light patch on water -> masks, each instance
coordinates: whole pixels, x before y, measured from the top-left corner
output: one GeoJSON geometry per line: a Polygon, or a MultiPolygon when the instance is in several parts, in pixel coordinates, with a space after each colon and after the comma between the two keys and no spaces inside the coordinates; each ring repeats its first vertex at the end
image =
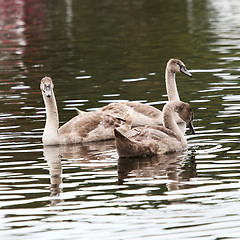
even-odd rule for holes
{"type": "Polygon", "coordinates": [[[75,78],[78,80],[82,80],[89,79],[92,77],[90,76],[76,76],[75,78]]]}
{"type": "Polygon", "coordinates": [[[124,79],[121,81],[126,82],[135,82],[147,80],[147,78],[142,77],[140,78],[128,79],[124,79]]]}

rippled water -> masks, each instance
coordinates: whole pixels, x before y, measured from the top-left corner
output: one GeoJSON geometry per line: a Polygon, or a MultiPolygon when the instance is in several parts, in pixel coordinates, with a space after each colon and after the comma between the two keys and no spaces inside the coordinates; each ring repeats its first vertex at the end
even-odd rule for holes
{"type": "Polygon", "coordinates": [[[0,239],[158,239],[240,239],[240,160],[239,133],[240,101],[239,85],[240,70],[239,63],[240,1],[234,0],[138,1],[81,1],[67,0],[55,1],[14,0],[0,2],[0,131],[0,239]],[[167,98],[163,79],[166,62],[171,57],[181,58],[194,76],[190,79],[184,75],[177,74],[177,82],[181,99],[190,103],[195,113],[195,135],[187,135],[189,146],[188,151],[165,156],[142,159],[119,159],[113,141],[86,144],[74,146],[50,147],[42,147],[41,136],[45,121],[45,111],[39,88],[40,78],[47,75],[54,79],[61,124],[76,115],[75,107],[84,110],[94,110],[110,102],[126,100],[136,100],[162,108],[167,98]]]}

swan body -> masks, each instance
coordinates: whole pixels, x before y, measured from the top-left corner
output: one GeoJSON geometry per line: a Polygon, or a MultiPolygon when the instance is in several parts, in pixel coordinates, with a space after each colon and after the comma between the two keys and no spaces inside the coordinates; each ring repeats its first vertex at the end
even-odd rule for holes
{"type": "Polygon", "coordinates": [[[157,125],[162,123],[162,112],[158,109],[152,106],[143,104],[139,102],[135,101],[130,101],[128,102],[111,103],[106,106],[105,106],[98,110],[97,111],[101,112],[105,112],[111,114],[115,116],[121,117],[124,113],[126,106],[132,109],[133,110],[132,121],[132,127],[138,126],[149,125],[157,125]]]}
{"type": "MultiPolygon", "coordinates": [[[[128,101],[130,102],[125,102],[111,103],[95,111],[98,112],[107,113],[119,118],[121,118],[125,113],[125,111],[128,111],[128,107],[132,109],[132,120],[134,119],[134,122],[132,121],[132,127],[146,125],[157,125],[162,123],[161,119],[162,117],[162,112],[156,108],[152,106],[146,105],[136,101],[128,101]]],[[[85,115],[89,114],[91,112],[88,112],[82,111],[76,108],[77,113],[82,116],[85,115]]]]}
{"type": "MultiPolygon", "coordinates": [[[[125,113],[124,111],[126,110],[125,105],[133,109],[132,124],[133,127],[137,126],[154,125],[162,125],[163,123],[161,110],[149,105],[143,104],[139,102],[134,101],[132,102],[125,102],[111,103],[101,108],[96,111],[109,113],[117,116],[122,117],[125,113]]],[[[187,76],[192,77],[191,73],[188,72],[185,65],[181,60],[175,59],[170,59],[167,64],[165,72],[166,87],[169,101],[176,100],[180,100],[176,84],[175,76],[177,72],[180,72],[187,75],[187,76]]],[[[175,115],[178,123],[183,123],[182,119],[175,115]]],[[[78,114],[83,114],[87,112],[77,110],[78,114]]],[[[185,129],[185,125],[183,128],[185,129]]]]}
{"type": "Polygon", "coordinates": [[[185,103],[181,101],[174,100],[168,102],[163,109],[163,126],[152,126],[136,127],[130,130],[124,134],[118,129],[114,129],[115,135],[116,145],[119,157],[142,157],[155,155],[160,154],[165,154],[183,150],[187,148],[187,142],[185,137],[183,133],[178,126],[173,114],[177,113],[180,118],[189,125],[191,131],[194,133],[192,122],[193,120],[193,111],[188,103],[185,103]]]}
{"type": "Polygon", "coordinates": [[[43,144],[46,145],[73,144],[86,142],[106,140],[114,138],[114,128],[119,127],[124,133],[131,128],[132,119],[131,121],[132,110],[126,106],[124,113],[125,120],[120,118],[115,117],[107,113],[99,112],[89,112],[88,114],[78,115],[73,118],[59,128],[59,120],[57,106],[53,90],[54,87],[52,79],[49,77],[44,77],[41,81],[40,87],[44,101],[46,109],[46,122],[42,138],[43,144]]]}

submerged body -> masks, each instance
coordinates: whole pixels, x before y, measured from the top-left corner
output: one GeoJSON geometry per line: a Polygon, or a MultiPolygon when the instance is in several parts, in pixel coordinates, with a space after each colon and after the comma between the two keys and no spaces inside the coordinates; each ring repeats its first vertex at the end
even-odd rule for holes
{"type": "Polygon", "coordinates": [[[132,124],[131,120],[132,110],[126,106],[125,112],[124,119],[118,118],[106,113],[92,112],[82,115],[78,115],[73,118],[59,128],[59,120],[57,106],[56,101],[53,90],[54,85],[51,78],[46,77],[41,80],[41,84],[40,86],[46,109],[46,122],[42,138],[43,144],[46,145],[73,144],[85,142],[98,141],[106,140],[114,138],[114,128],[119,127],[124,132],[130,129],[132,124]]]}
{"type": "Polygon", "coordinates": [[[137,127],[130,130],[124,134],[119,129],[115,129],[115,135],[116,145],[119,157],[142,157],[160,154],[165,154],[178,151],[183,150],[187,148],[187,142],[185,137],[183,133],[178,126],[174,116],[175,112],[184,122],[188,123],[191,130],[194,134],[194,131],[192,126],[193,116],[193,112],[189,104],[179,101],[170,101],[164,106],[163,111],[163,126],[153,126],[137,127]]]}

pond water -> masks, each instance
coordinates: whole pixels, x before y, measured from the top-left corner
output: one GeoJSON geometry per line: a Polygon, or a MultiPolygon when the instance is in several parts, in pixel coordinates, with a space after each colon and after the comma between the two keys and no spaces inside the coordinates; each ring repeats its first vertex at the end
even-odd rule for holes
{"type": "Polygon", "coordinates": [[[56,1],[14,0],[8,1],[0,0],[0,164],[0,239],[120,239],[240,239],[240,149],[239,145],[240,133],[240,69],[239,64],[240,56],[240,0],[200,0],[171,1],[157,0],[119,1],[109,0],[95,1],[60,0],[56,1]],[[177,74],[177,84],[181,99],[190,103],[195,113],[195,135],[187,134],[189,146],[188,151],[165,156],[142,159],[119,159],[113,141],[58,147],[43,147],[41,140],[45,119],[45,111],[39,86],[42,76],[50,76],[54,80],[61,124],[76,115],[75,108],[90,111],[112,102],[126,100],[137,100],[161,109],[167,99],[164,80],[165,63],[172,57],[181,59],[193,75],[191,79],[181,74],[177,74]]]}

